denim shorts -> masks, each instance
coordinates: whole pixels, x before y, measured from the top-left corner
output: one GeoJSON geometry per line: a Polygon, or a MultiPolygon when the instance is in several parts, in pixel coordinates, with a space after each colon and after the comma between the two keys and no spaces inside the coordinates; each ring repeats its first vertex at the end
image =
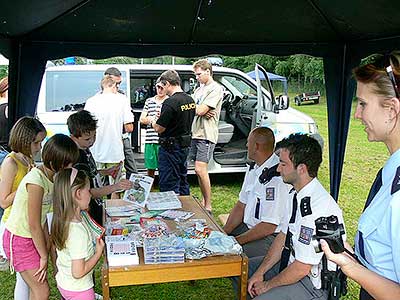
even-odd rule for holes
{"type": "Polygon", "coordinates": [[[207,140],[196,139],[192,139],[191,144],[191,146],[189,154],[189,158],[190,160],[199,161],[207,163],[211,160],[215,146],[215,144],[207,140]]]}

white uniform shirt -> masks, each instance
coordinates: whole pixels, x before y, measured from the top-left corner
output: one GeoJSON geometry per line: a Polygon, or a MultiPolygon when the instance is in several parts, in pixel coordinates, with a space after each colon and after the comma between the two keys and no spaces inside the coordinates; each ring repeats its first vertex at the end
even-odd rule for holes
{"type": "Polygon", "coordinates": [[[397,151],[391,155],[382,170],[382,186],[373,199],[371,203],[360,217],[356,236],[355,247],[355,252],[362,263],[369,269],[395,282],[400,283],[400,237],[399,239],[400,228],[400,150],[397,151]],[[364,258],[360,251],[359,239],[360,232],[362,232],[364,243],[364,258]]]}
{"type": "Polygon", "coordinates": [[[134,117],[131,111],[131,108],[125,96],[118,93],[117,94],[107,93],[101,93],[89,98],[86,103],[84,109],[92,113],[97,120],[96,141],[91,149],[95,162],[108,163],[116,163],[124,160],[124,155],[122,137],[123,124],[134,123],[134,117]]]}
{"type": "Polygon", "coordinates": [[[261,222],[265,222],[278,225],[275,231],[277,233],[281,232],[280,224],[283,223],[284,215],[288,213],[286,208],[289,200],[289,186],[285,184],[280,176],[274,177],[268,182],[266,184],[260,182],[260,176],[265,168],[271,168],[279,163],[279,157],[275,154],[273,154],[260,166],[255,165],[254,168],[249,167],[246,173],[243,185],[239,197],[239,201],[245,205],[244,218],[243,222],[250,228],[251,228],[261,222]]]}
{"type": "MultiPolygon", "coordinates": [[[[321,260],[324,252],[316,253],[311,242],[312,237],[315,233],[315,220],[321,217],[327,217],[334,215],[338,217],[339,224],[344,224],[342,212],[338,205],[328,192],[324,188],[316,178],[315,178],[301,189],[297,194],[297,208],[295,222],[288,224],[289,230],[292,234],[292,243],[295,257],[291,252],[289,260],[289,264],[296,260],[303,263],[313,265],[309,275],[308,275],[316,289],[321,289],[321,273],[322,265],[321,260]]],[[[335,264],[328,261],[328,269],[335,270],[335,264]]],[[[291,192],[291,202],[294,192],[291,192]]],[[[292,205],[290,205],[290,211],[292,211],[292,205]]],[[[345,235],[342,240],[346,240],[345,235]]]]}

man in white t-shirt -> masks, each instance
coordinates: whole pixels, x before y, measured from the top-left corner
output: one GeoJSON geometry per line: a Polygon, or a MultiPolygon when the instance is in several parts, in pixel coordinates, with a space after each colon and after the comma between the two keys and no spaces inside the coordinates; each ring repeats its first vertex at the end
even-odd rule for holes
{"type": "Polygon", "coordinates": [[[98,165],[98,168],[108,168],[124,161],[124,155],[122,137],[123,126],[127,132],[132,131],[133,127],[134,118],[129,105],[124,96],[118,93],[118,83],[109,75],[105,75],[101,82],[102,93],[97,94],[87,100],[84,109],[90,112],[97,120],[97,134],[96,141],[91,149],[94,159],[98,165]]]}
{"type": "Polygon", "coordinates": [[[278,156],[274,152],[274,146],[275,142],[274,135],[271,129],[264,127],[257,127],[249,135],[247,144],[248,150],[248,158],[254,161],[248,168],[241,191],[239,195],[239,200],[232,210],[224,227],[225,232],[230,235],[235,236],[236,240],[242,245],[244,251],[249,258],[263,255],[267,252],[275,237],[279,233],[281,229],[280,225],[287,214],[287,204],[289,200],[289,186],[284,183],[280,175],[277,171],[279,160],[278,156]]]}
{"type": "MultiPolygon", "coordinates": [[[[126,170],[127,175],[127,179],[129,179],[132,173],[137,173],[137,168],[132,147],[131,136],[134,129],[134,124],[124,124],[124,128],[122,136],[124,152],[125,159],[124,162],[124,166],[126,170]]],[[[108,67],[104,73],[104,75],[110,75],[116,82],[117,86],[120,86],[122,82],[122,74],[117,67],[108,67]]],[[[130,106],[130,99],[127,98],[123,90],[118,89],[118,93],[123,94],[129,106],[130,106]]]]}

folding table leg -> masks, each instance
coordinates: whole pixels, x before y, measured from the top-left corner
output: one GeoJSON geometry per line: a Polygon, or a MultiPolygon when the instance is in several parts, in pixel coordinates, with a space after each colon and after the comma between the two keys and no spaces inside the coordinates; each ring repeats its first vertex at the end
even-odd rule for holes
{"type": "Polygon", "coordinates": [[[238,298],[241,300],[246,300],[247,296],[247,291],[248,271],[248,259],[247,255],[243,253],[242,256],[242,267],[239,286],[239,293],[238,298]]]}
{"type": "Polygon", "coordinates": [[[103,300],[109,300],[110,298],[110,292],[108,276],[108,270],[104,267],[102,267],[102,273],[101,278],[102,284],[103,300]]]}

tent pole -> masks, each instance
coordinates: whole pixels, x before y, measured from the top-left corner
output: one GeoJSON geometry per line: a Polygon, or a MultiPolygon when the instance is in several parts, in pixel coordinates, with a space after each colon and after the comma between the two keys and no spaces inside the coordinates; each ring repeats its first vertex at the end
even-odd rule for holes
{"type": "Polygon", "coordinates": [[[328,118],[329,154],[330,184],[330,192],[332,196],[336,201],[338,200],[340,184],[343,166],[347,138],[352,105],[352,101],[355,89],[355,83],[352,79],[352,68],[359,64],[360,60],[345,43],[342,48],[342,52],[332,56],[328,56],[324,57],[324,70],[326,83],[328,118]]]}

